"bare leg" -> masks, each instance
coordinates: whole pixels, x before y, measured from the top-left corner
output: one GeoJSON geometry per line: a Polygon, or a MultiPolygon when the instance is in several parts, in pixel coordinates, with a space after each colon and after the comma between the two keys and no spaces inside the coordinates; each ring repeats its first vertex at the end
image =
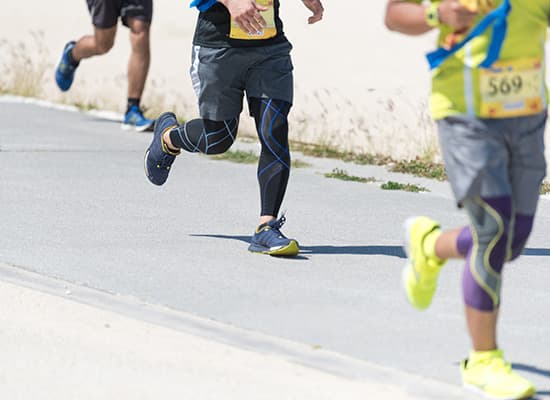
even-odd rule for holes
{"type": "Polygon", "coordinates": [[[441,259],[460,258],[465,258],[459,252],[457,248],[457,238],[462,229],[455,229],[453,230],[445,231],[440,235],[436,241],[435,246],[435,255],[441,259]]]}
{"type": "Polygon", "coordinates": [[[99,55],[107,53],[113,46],[117,28],[116,25],[113,27],[105,29],[94,27],[94,35],[87,35],[79,39],[72,51],[73,58],[77,61],[99,55]]]}
{"type": "Polygon", "coordinates": [[[496,337],[498,314],[498,310],[491,312],[486,312],[477,310],[468,306],[465,306],[466,318],[469,332],[472,342],[473,349],[476,351],[487,351],[497,349],[497,341],[496,337]]]}
{"type": "Polygon", "coordinates": [[[147,77],[150,63],[150,24],[144,21],[131,17],[128,21],[130,32],[131,52],[128,64],[128,98],[141,98],[145,86],[145,82],[147,77]]]}

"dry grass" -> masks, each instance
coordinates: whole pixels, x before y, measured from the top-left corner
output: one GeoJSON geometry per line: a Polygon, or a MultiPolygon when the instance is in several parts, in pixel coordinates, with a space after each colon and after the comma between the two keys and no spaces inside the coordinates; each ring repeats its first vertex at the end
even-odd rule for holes
{"type": "Polygon", "coordinates": [[[44,33],[40,31],[36,32],[30,31],[31,40],[29,45],[22,41],[15,44],[10,44],[4,40],[0,41],[0,51],[3,55],[3,61],[1,65],[0,88],[0,93],[29,97],[38,97],[42,96],[46,73],[53,67],[44,60],[48,60],[48,53],[44,44],[44,33]]]}

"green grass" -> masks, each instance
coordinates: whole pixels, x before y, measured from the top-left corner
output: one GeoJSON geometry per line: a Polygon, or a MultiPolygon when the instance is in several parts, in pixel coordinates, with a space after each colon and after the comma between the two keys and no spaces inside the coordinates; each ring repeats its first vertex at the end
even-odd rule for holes
{"type": "Polygon", "coordinates": [[[311,164],[308,163],[299,159],[292,159],[291,163],[293,168],[306,168],[311,167],[311,164]]]}
{"type": "Polygon", "coordinates": [[[368,178],[350,175],[344,170],[336,168],[331,171],[333,172],[323,174],[325,177],[330,178],[337,179],[345,181],[359,182],[364,183],[376,182],[376,179],[372,177],[368,177],[368,178]]]}
{"type": "Polygon", "coordinates": [[[79,110],[84,111],[96,110],[100,108],[97,103],[96,103],[92,101],[87,101],[83,102],[77,101],[72,104],[79,109],[79,110]]]}
{"type": "Polygon", "coordinates": [[[350,152],[342,152],[328,145],[324,144],[315,145],[296,142],[291,142],[290,147],[292,151],[297,151],[307,156],[336,159],[348,162],[353,162],[362,165],[384,165],[392,161],[389,157],[377,154],[357,154],[350,152]]]}
{"type": "MultiPolygon", "coordinates": [[[[255,152],[249,151],[235,150],[231,150],[221,154],[212,156],[213,159],[230,161],[236,163],[251,164],[258,163],[259,157],[255,152]]],[[[292,161],[292,167],[297,168],[306,168],[312,166],[310,164],[298,159],[292,161]]]]}
{"type": "Polygon", "coordinates": [[[438,163],[434,163],[430,161],[417,158],[417,159],[405,161],[397,161],[388,169],[392,172],[397,172],[411,174],[415,176],[428,178],[443,181],[448,179],[443,165],[438,163]]]}
{"type": "Polygon", "coordinates": [[[550,182],[544,181],[541,185],[540,190],[540,194],[546,194],[550,193],[550,182]]]}
{"type": "Polygon", "coordinates": [[[411,192],[428,192],[430,191],[426,188],[418,185],[412,184],[404,184],[392,181],[388,181],[379,186],[384,190],[401,190],[411,192]]]}
{"type": "Polygon", "coordinates": [[[417,158],[413,160],[395,160],[390,157],[379,154],[371,154],[365,153],[357,154],[350,152],[342,152],[326,144],[316,145],[292,142],[290,147],[294,151],[298,151],[305,155],[315,157],[336,159],[361,165],[388,166],[389,172],[398,172],[410,174],[415,176],[428,178],[443,181],[447,179],[444,167],[442,164],[432,162],[425,158],[417,158]]]}

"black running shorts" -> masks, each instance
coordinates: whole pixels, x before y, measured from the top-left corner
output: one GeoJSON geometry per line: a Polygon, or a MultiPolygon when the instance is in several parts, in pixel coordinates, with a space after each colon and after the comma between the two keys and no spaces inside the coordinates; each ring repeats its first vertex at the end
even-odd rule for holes
{"type": "Polygon", "coordinates": [[[110,28],[116,25],[119,17],[120,17],[124,25],[128,27],[127,18],[136,18],[151,23],[153,10],[152,0],[87,0],[88,7],[91,15],[93,25],[98,28],[110,28]]]}

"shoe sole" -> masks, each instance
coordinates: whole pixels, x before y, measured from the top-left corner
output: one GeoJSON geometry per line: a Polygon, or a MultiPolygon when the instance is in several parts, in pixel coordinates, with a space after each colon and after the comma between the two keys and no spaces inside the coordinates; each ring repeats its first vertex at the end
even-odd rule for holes
{"type": "Polygon", "coordinates": [[[144,160],[144,171],[147,178],[151,183],[157,185],[155,186],[160,186],[152,181],[148,173],[147,166],[147,160],[150,150],[149,152],[149,148],[145,153],[144,160]]]}
{"type": "Polygon", "coordinates": [[[410,234],[412,230],[412,226],[414,225],[414,222],[419,218],[416,216],[412,217],[407,218],[403,224],[403,228],[405,233],[405,235],[403,239],[403,244],[404,250],[408,260],[409,260],[410,263],[410,234]]]}
{"type": "Polygon", "coordinates": [[[152,129],[154,125],[154,121],[153,123],[139,127],[135,125],[127,124],[121,124],[121,129],[125,131],[133,130],[137,132],[142,132],[147,131],[152,129]]]}
{"type": "Polygon", "coordinates": [[[524,395],[521,397],[499,397],[493,396],[488,394],[480,388],[474,385],[466,383],[463,383],[463,387],[468,390],[489,399],[496,400],[525,400],[533,398],[537,391],[533,391],[532,393],[528,393],[524,395]]]}
{"type": "Polygon", "coordinates": [[[403,227],[405,234],[403,245],[405,253],[407,257],[407,262],[401,273],[401,278],[402,284],[407,302],[418,311],[425,311],[430,307],[431,303],[425,306],[417,304],[411,300],[413,297],[408,288],[407,281],[410,274],[416,274],[416,273],[412,264],[411,253],[411,244],[410,240],[412,228],[415,222],[421,217],[417,216],[413,216],[406,219],[403,225],[403,227]]]}
{"type": "Polygon", "coordinates": [[[299,254],[299,245],[295,240],[291,240],[291,241],[287,246],[277,249],[273,250],[264,248],[255,248],[251,246],[248,250],[253,253],[264,254],[274,256],[287,257],[291,257],[295,256],[299,254]]]}
{"type": "Polygon", "coordinates": [[[401,281],[405,296],[406,301],[412,306],[416,309],[418,309],[410,299],[407,282],[409,273],[413,267],[410,257],[410,233],[412,229],[412,226],[418,217],[408,217],[403,224],[404,235],[403,240],[403,246],[405,254],[407,258],[407,262],[401,273],[401,281]]]}

